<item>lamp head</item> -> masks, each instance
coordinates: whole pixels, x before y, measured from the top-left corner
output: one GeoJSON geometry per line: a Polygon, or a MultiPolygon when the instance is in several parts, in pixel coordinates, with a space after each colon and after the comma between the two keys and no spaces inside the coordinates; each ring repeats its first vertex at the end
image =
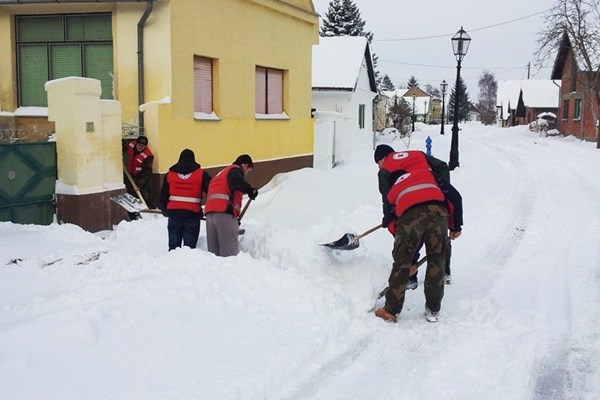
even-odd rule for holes
{"type": "Polygon", "coordinates": [[[454,54],[456,57],[457,61],[462,61],[468,50],[470,43],[471,39],[469,35],[468,35],[461,25],[461,29],[451,38],[453,49],[454,54]]]}

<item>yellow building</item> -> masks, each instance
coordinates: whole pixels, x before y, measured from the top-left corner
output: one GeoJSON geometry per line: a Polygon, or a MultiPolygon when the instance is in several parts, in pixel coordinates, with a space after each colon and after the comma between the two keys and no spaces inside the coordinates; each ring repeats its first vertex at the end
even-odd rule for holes
{"type": "Polygon", "coordinates": [[[312,165],[314,124],[311,118],[311,45],[318,43],[318,18],[311,0],[60,0],[0,0],[0,111],[17,119],[29,116],[40,118],[47,103],[44,85],[46,81],[69,76],[91,77],[101,80],[102,98],[118,100],[122,106],[122,123],[142,127],[155,154],[154,173],[164,174],[184,147],[194,150],[198,161],[213,173],[243,153],[251,154],[256,164],[250,182],[259,186],[267,182],[274,174],[312,165]]]}

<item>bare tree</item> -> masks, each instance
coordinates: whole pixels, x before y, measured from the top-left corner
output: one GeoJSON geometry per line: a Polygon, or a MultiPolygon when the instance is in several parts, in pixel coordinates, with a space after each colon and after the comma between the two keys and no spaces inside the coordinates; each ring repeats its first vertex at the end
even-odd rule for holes
{"type": "Polygon", "coordinates": [[[481,122],[486,125],[489,125],[494,123],[496,119],[496,104],[498,84],[493,74],[485,70],[478,83],[479,89],[478,109],[481,116],[481,122]]]}
{"type": "Polygon", "coordinates": [[[432,86],[433,85],[427,84],[425,86],[425,92],[435,97],[441,98],[441,93],[439,89],[432,86]]]}
{"type": "MultiPolygon", "coordinates": [[[[569,41],[577,62],[579,69],[586,73],[578,75],[578,83],[584,88],[584,97],[588,99],[594,121],[598,121],[598,111],[594,105],[600,103],[600,95],[598,81],[600,74],[600,2],[596,0],[555,0],[555,6],[549,9],[546,14],[546,24],[539,34],[538,42],[539,46],[536,56],[541,65],[548,61],[558,52],[560,57],[560,46],[565,43],[565,39],[569,41]]],[[[600,134],[597,138],[597,148],[600,148],[600,134]]]]}

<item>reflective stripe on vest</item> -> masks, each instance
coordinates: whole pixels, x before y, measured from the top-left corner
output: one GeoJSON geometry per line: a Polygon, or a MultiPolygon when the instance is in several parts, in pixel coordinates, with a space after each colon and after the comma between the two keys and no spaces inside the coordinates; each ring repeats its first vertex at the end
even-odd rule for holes
{"type": "Polygon", "coordinates": [[[418,191],[416,190],[430,189],[434,189],[438,188],[438,186],[434,184],[419,184],[408,187],[400,192],[396,197],[394,204],[398,204],[403,196],[411,192],[418,191]]]}
{"type": "Polygon", "coordinates": [[[210,200],[220,199],[221,200],[229,200],[229,195],[223,194],[211,194],[207,196],[207,201],[210,200]]]}
{"type": "Polygon", "coordinates": [[[169,201],[178,201],[192,203],[200,203],[202,199],[198,198],[189,197],[179,196],[169,196],[169,201]]]}

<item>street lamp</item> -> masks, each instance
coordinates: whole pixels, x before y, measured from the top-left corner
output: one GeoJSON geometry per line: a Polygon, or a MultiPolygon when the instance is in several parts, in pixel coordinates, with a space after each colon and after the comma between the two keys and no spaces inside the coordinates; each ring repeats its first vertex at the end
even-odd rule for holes
{"type": "Polygon", "coordinates": [[[454,54],[457,60],[457,71],[455,88],[454,111],[450,154],[449,165],[449,169],[452,170],[459,166],[458,135],[459,130],[458,125],[459,112],[458,112],[460,101],[460,89],[459,84],[461,63],[468,50],[471,39],[464,30],[461,25],[461,29],[451,38],[454,54]]]}
{"type": "Polygon", "coordinates": [[[448,85],[446,81],[444,80],[443,80],[440,85],[442,96],[442,101],[441,122],[441,130],[440,134],[444,136],[444,126],[445,106],[445,98],[446,90],[448,85]]]}
{"type": "Polygon", "coordinates": [[[415,130],[415,105],[416,95],[414,94],[413,93],[412,100],[413,105],[412,110],[412,132],[416,131],[415,130]]]}

